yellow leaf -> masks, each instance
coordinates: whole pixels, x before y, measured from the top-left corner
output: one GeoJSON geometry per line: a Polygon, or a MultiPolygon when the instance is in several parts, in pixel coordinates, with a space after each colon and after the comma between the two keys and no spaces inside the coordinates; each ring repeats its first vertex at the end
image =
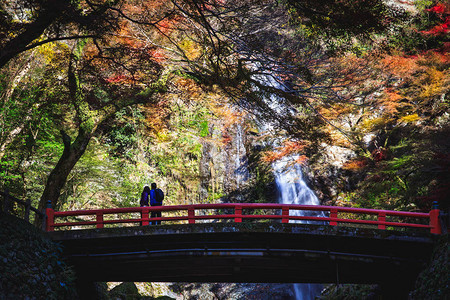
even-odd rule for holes
{"type": "Polygon", "coordinates": [[[401,118],[401,120],[408,123],[410,122],[414,122],[420,119],[418,115],[419,114],[411,114],[413,115],[408,115],[401,118]]]}

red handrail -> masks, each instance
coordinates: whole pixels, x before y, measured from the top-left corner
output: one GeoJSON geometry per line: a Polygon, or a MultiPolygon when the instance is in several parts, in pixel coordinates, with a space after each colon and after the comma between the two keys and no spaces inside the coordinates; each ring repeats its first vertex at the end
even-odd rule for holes
{"type": "Polygon", "coordinates": [[[105,224],[130,223],[139,223],[143,225],[147,225],[152,221],[188,221],[189,224],[193,224],[198,220],[209,220],[234,219],[234,222],[239,223],[244,219],[255,219],[270,220],[277,219],[284,223],[289,223],[290,220],[299,220],[328,222],[330,226],[335,226],[339,223],[350,223],[372,225],[377,225],[379,229],[386,229],[386,226],[409,228],[429,228],[431,233],[440,234],[441,230],[439,220],[439,209],[434,209],[427,213],[423,213],[383,210],[315,205],[274,204],[268,203],[224,203],[220,204],[207,204],[185,205],[150,207],[137,207],[68,211],[54,211],[50,208],[46,208],[47,218],[47,231],[52,231],[58,227],[96,225],[97,228],[103,228],[105,224]],[[55,218],[79,216],[88,216],[91,215],[96,215],[95,221],[55,222],[55,218]],[[398,217],[420,219],[429,219],[428,224],[385,221],[387,217],[398,217]],[[195,215],[195,212],[201,210],[212,210],[217,210],[224,209],[234,209],[234,214],[195,215]],[[377,215],[377,220],[342,218],[337,217],[339,213],[347,213],[361,215],[377,215]],[[114,214],[126,214],[128,213],[140,213],[140,217],[136,218],[120,219],[113,219],[105,220],[104,216],[114,214]],[[328,214],[312,216],[298,216],[290,215],[290,212],[295,210],[323,212],[328,214]],[[243,210],[280,210],[281,214],[263,214],[265,215],[244,214],[243,210]],[[171,212],[175,211],[184,212],[182,215],[151,218],[149,214],[156,211],[161,212],[171,212]]]}

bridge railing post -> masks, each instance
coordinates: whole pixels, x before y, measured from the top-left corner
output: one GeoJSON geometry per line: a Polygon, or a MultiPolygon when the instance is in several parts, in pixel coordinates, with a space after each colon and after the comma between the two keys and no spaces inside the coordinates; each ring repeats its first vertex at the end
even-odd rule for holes
{"type": "Polygon", "coordinates": [[[289,207],[283,207],[282,210],[282,223],[289,223],[289,207]]]}
{"type": "Polygon", "coordinates": [[[96,228],[104,228],[103,217],[103,212],[96,212],[96,228]]]}
{"type": "Polygon", "coordinates": [[[430,225],[431,227],[430,232],[434,234],[441,234],[442,232],[439,220],[439,216],[440,212],[439,208],[438,203],[436,200],[433,204],[432,209],[429,214],[430,216],[430,225]]]}
{"type": "Polygon", "coordinates": [[[44,217],[44,218],[46,222],[46,231],[54,231],[54,211],[51,206],[51,202],[49,199],[47,202],[47,206],[45,210],[45,213],[46,217],[44,217]]]}
{"type": "Polygon", "coordinates": [[[149,214],[149,208],[150,207],[146,206],[142,208],[141,213],[141,224],[144,226],[149,225],[149,220],[148,222],[149,214]],[[143,220],[143,219],[147,219],[148,220],[143,220]]]}
{"type": "Polygon", "coordinates": [[[235,205],[235,222],[237,223],[241,223],[242,221],[242,206],[237,205],[236,207],[235,205]]]}
{"type": "Polygon", "coordinates": [[[195,222],[195,212],[194,208],[190,207],[192,208],[188,208],[188,223],[190,224],[194,224],[195,222]]]}
{"type": "MultiPolygon", "coordinates": [[[[386,212],[379,212],[378,215],[378,222],[385,222],[386,220],[386,212]]],[[[378,229],[386,229],[386,225],[384,224],[378,224],[378,229]]]]}
{"type": "MultiPolygon", "coordinates": [[[[331,208],[330,211],[330,218],[332,218],[336,219],[338,215],[338,212],[336,208],[331,208]]],[[[330,220],[330,225],[333,226],[337,226],[337,221],[330,220]]]]}

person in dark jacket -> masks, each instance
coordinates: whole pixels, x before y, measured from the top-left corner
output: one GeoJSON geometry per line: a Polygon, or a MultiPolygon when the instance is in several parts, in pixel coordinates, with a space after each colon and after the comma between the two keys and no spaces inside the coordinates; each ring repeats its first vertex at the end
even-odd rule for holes
{"type": "Polygon", "coordinates": [[[149,202],[150,188],[147,186],[145,186],[142,193],[141,194],[140,205],[141,207],[145,206],[149,206],[149,202]]]}
{"type": "MultiPolygon", "coordinates": [[[[145,186],[141,194],[140,203],[140,207],[149,206],[149,200],[150,190],[149,186],[145,186]]],[[[141,227],[142,226],[142,222],[140,222],[141,227]]]]}
{"type": "MultiPolygon", "coordinates": [[[[158,188],[157,187],[156,183],[151,183],[151,189],[149,194],[150,204],[153,207],[158,206],[162,206],[162,203],[164,198],[164,194],[162,190],[158,188]]],[[[152,218],[157,217],[161,217],[161,212],[151,211],[151,216],[152,218]]],[[[161,224],[161,221],[154,221],[150,223],[156,225],[161,224]]]]}

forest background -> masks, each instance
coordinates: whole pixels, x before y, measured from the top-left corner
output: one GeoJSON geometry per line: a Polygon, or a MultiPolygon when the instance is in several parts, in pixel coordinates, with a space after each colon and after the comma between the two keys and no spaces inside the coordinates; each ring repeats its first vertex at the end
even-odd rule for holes
{"type": "Polygon", "coordinates": [[[56,209],[83,209],[95,207],[135,206],[143,185],[156,181],[167,193],[167,204],[208,202],[235,199],[252,202],[272,202],[273,177],[269,164],[285,155],[299,154],[322,201],[328,204],[409,210],[428,210],[433,201],[443,201],[449,190],[448,54],[449,4],[432,1],[397,1],[386,3],[379,0],[361,1],[221,1],[73,1],[63,4],[53,1],[16,0],[2,3],[0,9],[0,185],[18,197],[30,199],[42,208],[49,199],[56,209]],[[226,178],[226,159],[218,159],[227,149],[232,149],[238,127],[243,129],[250,176],[243,187],[226,178]],[[268,103],[274,98],[286,108],[278,111],[268,103]],[[283,145],[266,142],[284,136],[283,145]],[[263,130],[260,124],[271,122],[272,130],[263,130]]]}

